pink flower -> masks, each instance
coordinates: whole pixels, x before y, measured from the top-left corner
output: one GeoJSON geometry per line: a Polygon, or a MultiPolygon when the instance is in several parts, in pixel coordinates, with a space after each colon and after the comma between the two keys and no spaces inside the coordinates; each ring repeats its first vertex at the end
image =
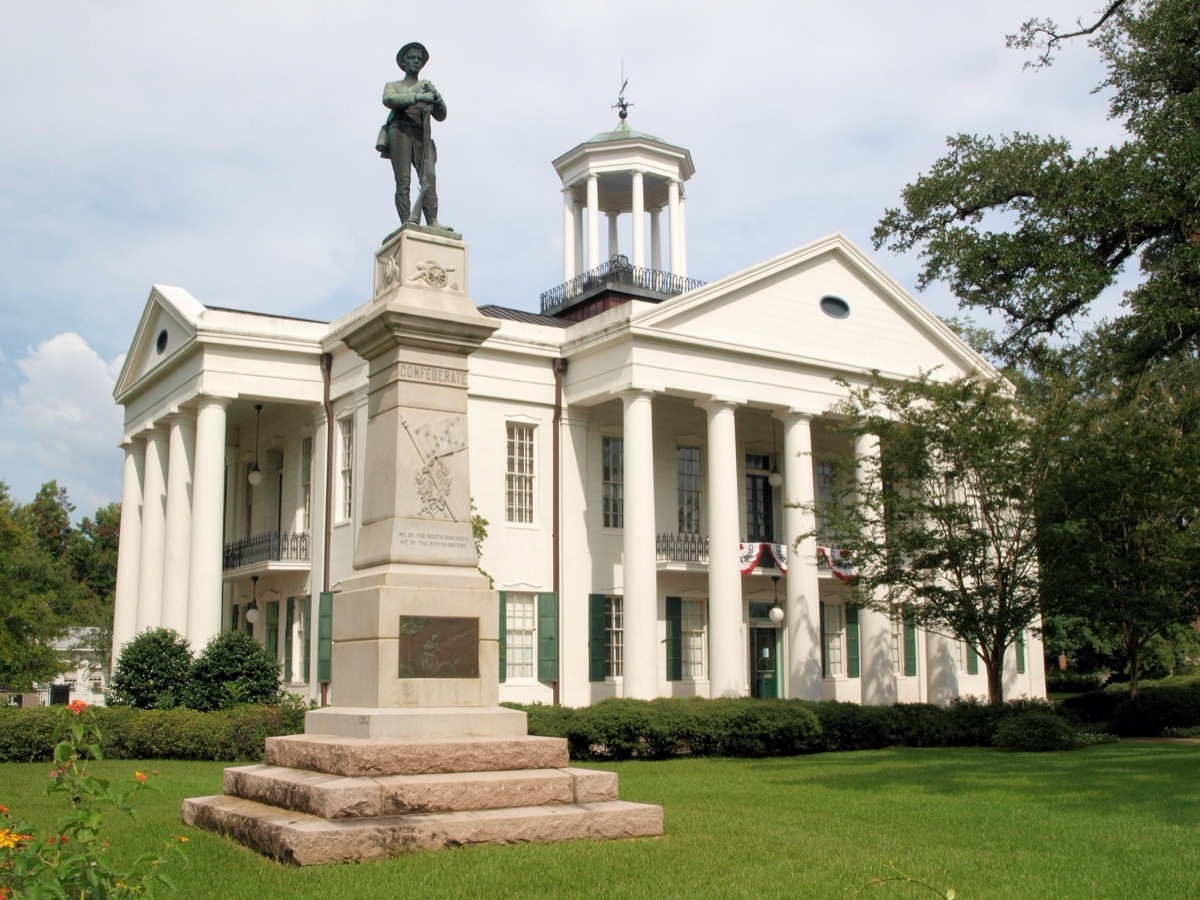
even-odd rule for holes
{"type": "Polygon", "coordinates": [[[88,708],[88,704],[84,701],[77,699],[70,702],[67,708],[75,715],[79,715],[88,708]]]}

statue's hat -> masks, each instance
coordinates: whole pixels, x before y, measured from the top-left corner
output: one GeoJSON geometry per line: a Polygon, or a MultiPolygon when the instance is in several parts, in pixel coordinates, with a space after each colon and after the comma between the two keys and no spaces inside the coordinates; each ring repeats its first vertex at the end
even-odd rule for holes
{"type": "Polygon", "coordinates": [[[400,48],[397,54],[397,64],[400,65],[402,59],[409,50],[414,48],[418,49],[422,52],[426,64],[429,60],[429,53],[425,46],[419,42],[409,42],[400,48]]]}

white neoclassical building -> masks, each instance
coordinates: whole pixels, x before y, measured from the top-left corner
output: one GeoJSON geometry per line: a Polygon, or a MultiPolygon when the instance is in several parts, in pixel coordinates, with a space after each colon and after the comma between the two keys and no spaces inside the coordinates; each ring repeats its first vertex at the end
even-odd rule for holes
{"type": "MultiPolygon", "coordinates": [[[[997,373],[841,234],[831,235],[707,284],[687,279],[684,185],[694,173],[689,151],[632,130],[623,122],[554,161],[563,183],[563,285],[543,295],[539,314],[487,305],[488,285],[471,285],[470,295],[498,328],[468,360],[469,465],[475,510],[487,522],[480,563],[500,593],[501,699],[586,705],[607,697],[747,695],[883,703],[986,695],[986,677],[970,647],[892,616],[848,605],[849,591],[814,540],[792,543],[813,526],[802,505],[820,496],[834,459],[879,451],[832,429],[826,412],[844,393],[835,378],[861,384],[873,369],[898,380],[926,370],[948,377],[974,370],[997,373]]],[[[337,696],[337,671],[330,671],[330,620],[352,561],[363,498],[386,473],[372,472],[365,457],[367,364],[340,340],[359,310],[331,324],[206,306],[178,286],[152,289],[114,393],[125,412],[125,473],[113,648],[159,624],[184,633],[196,651],[223,629],[247,629],[279,657],[289,689],[314,698],[337,696]]],[[[1010,649],[1005,668],[1005,696],[1045,696],[1041,639],[1032,631],[1010,649]]]]}

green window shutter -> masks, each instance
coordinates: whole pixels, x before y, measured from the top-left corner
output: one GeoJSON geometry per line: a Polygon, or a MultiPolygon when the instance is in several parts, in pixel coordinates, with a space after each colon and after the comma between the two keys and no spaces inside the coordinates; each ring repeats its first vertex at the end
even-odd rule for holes
{"type": "Polygon", "coordinates": [[[1024,630],[1016,635],[1016,666],[1018,674],[1025,674],[1026,663],[1025,659],[1026,655],[1025,638],[1024,630]]]}
{"type": "Polygon", "coordinates": [[[826,650],[825,621],[825,614],[826,604],[823,602],[819,602],[819,639],[821,651],[821,661],[822,677],[828,677],[828,666],[826,650]]]}
{"type": "Polygon", "coordinates": [[[589,682],[601,682],[605,680],[606,630],[605,626],[604,603],[605,599],[603,594],[589,594],[589,682]]]}
{"type": "Polygon", "coordinates": [[[278,637],[279,615],[279,601],[271,601],[266,604],[265,627],[265,645],[268,652],[278,661],[278,637]]]}
{"type": "Polygon", "coordinates": [[[667,596],[666,601],[666,660],[667,680],[672,681],[678,681],[682,679],[682,623],[681,598],[667,596]]]}
{"type": "Polygon", "coordinates": [[[311,678],[310,666],[311,662],[310,642],[311,630],[311,595],[306,595],[303,599],[302,621],[303,625],[302,656],[302,680],[308,683],[311,678]]]}
{"type": "Polygon", "coordinates": [[[538,680],[546,682],[558,682],[558,594],[550,592],[538,593],[537,628],[538,626],[537,647],[538,656],[537,663],[538,680]]]}
{"type": "Polygon", "coordinates": [[[507,620],[506,591],[498,591],[499,601],[499,638],[498,642],[499,648],[499,681],[503,684],[506,680],[507,620]]]}
{"type": "Polygon", "coordinates": [[[284,637],[284,674],[290,680],[294,679],[294,674],[292,670],[293,660],[293,638],[295,615],[295,597],[288,597],[286,601],[284,637]]]}
{"type": "Polygon", "coordinates": [[[904,676],[913,676],[917,675],[917,649],[915,624],[909,616],[905,616],[903,622],[904,660],[904,676]]]}
{"type": "Polygon", "coordinates": [[[846,646],[846,669],[848,677],[856,678],[860,676],[860,643],[859,608],[847,605],[845,612],[846,646]]]}
{"type": "Polygon", "coordinates": [[[317,680],[321,683],[331,682],[332,632],[332,618],[333,596],[332,592],[321,592],[319,596],[318,613],[318,645],[317,680]]]}
{"type": "Polygon", "coordinates": [[[967,673],[971,675],[978,675],[979,667],[979,657],[973,642],[968,642],[967,647],[967,673]]]}

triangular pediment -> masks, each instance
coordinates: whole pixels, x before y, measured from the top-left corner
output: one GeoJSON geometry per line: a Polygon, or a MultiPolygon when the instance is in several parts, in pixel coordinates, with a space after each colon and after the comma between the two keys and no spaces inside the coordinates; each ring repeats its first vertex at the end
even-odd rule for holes
{"type": "Polygon", "coordinates": [[[950,376],[975,370],[996,375],[992,366],[873,263],[843,235],[835,234],[654,306],[636,315],[630,323],[635,331],[649,330],[673,339],[846,373],[877,370],[886,375],[902,376],[938,369],[950,376]]]}
{"type": "Polygon", "coordinates": [[[157,370],[174,365],[194,342],[205,308],[183,288],[155,285],[151,291],[114,389],[114,396],[119,403],[129,391],[157,370]]]}

